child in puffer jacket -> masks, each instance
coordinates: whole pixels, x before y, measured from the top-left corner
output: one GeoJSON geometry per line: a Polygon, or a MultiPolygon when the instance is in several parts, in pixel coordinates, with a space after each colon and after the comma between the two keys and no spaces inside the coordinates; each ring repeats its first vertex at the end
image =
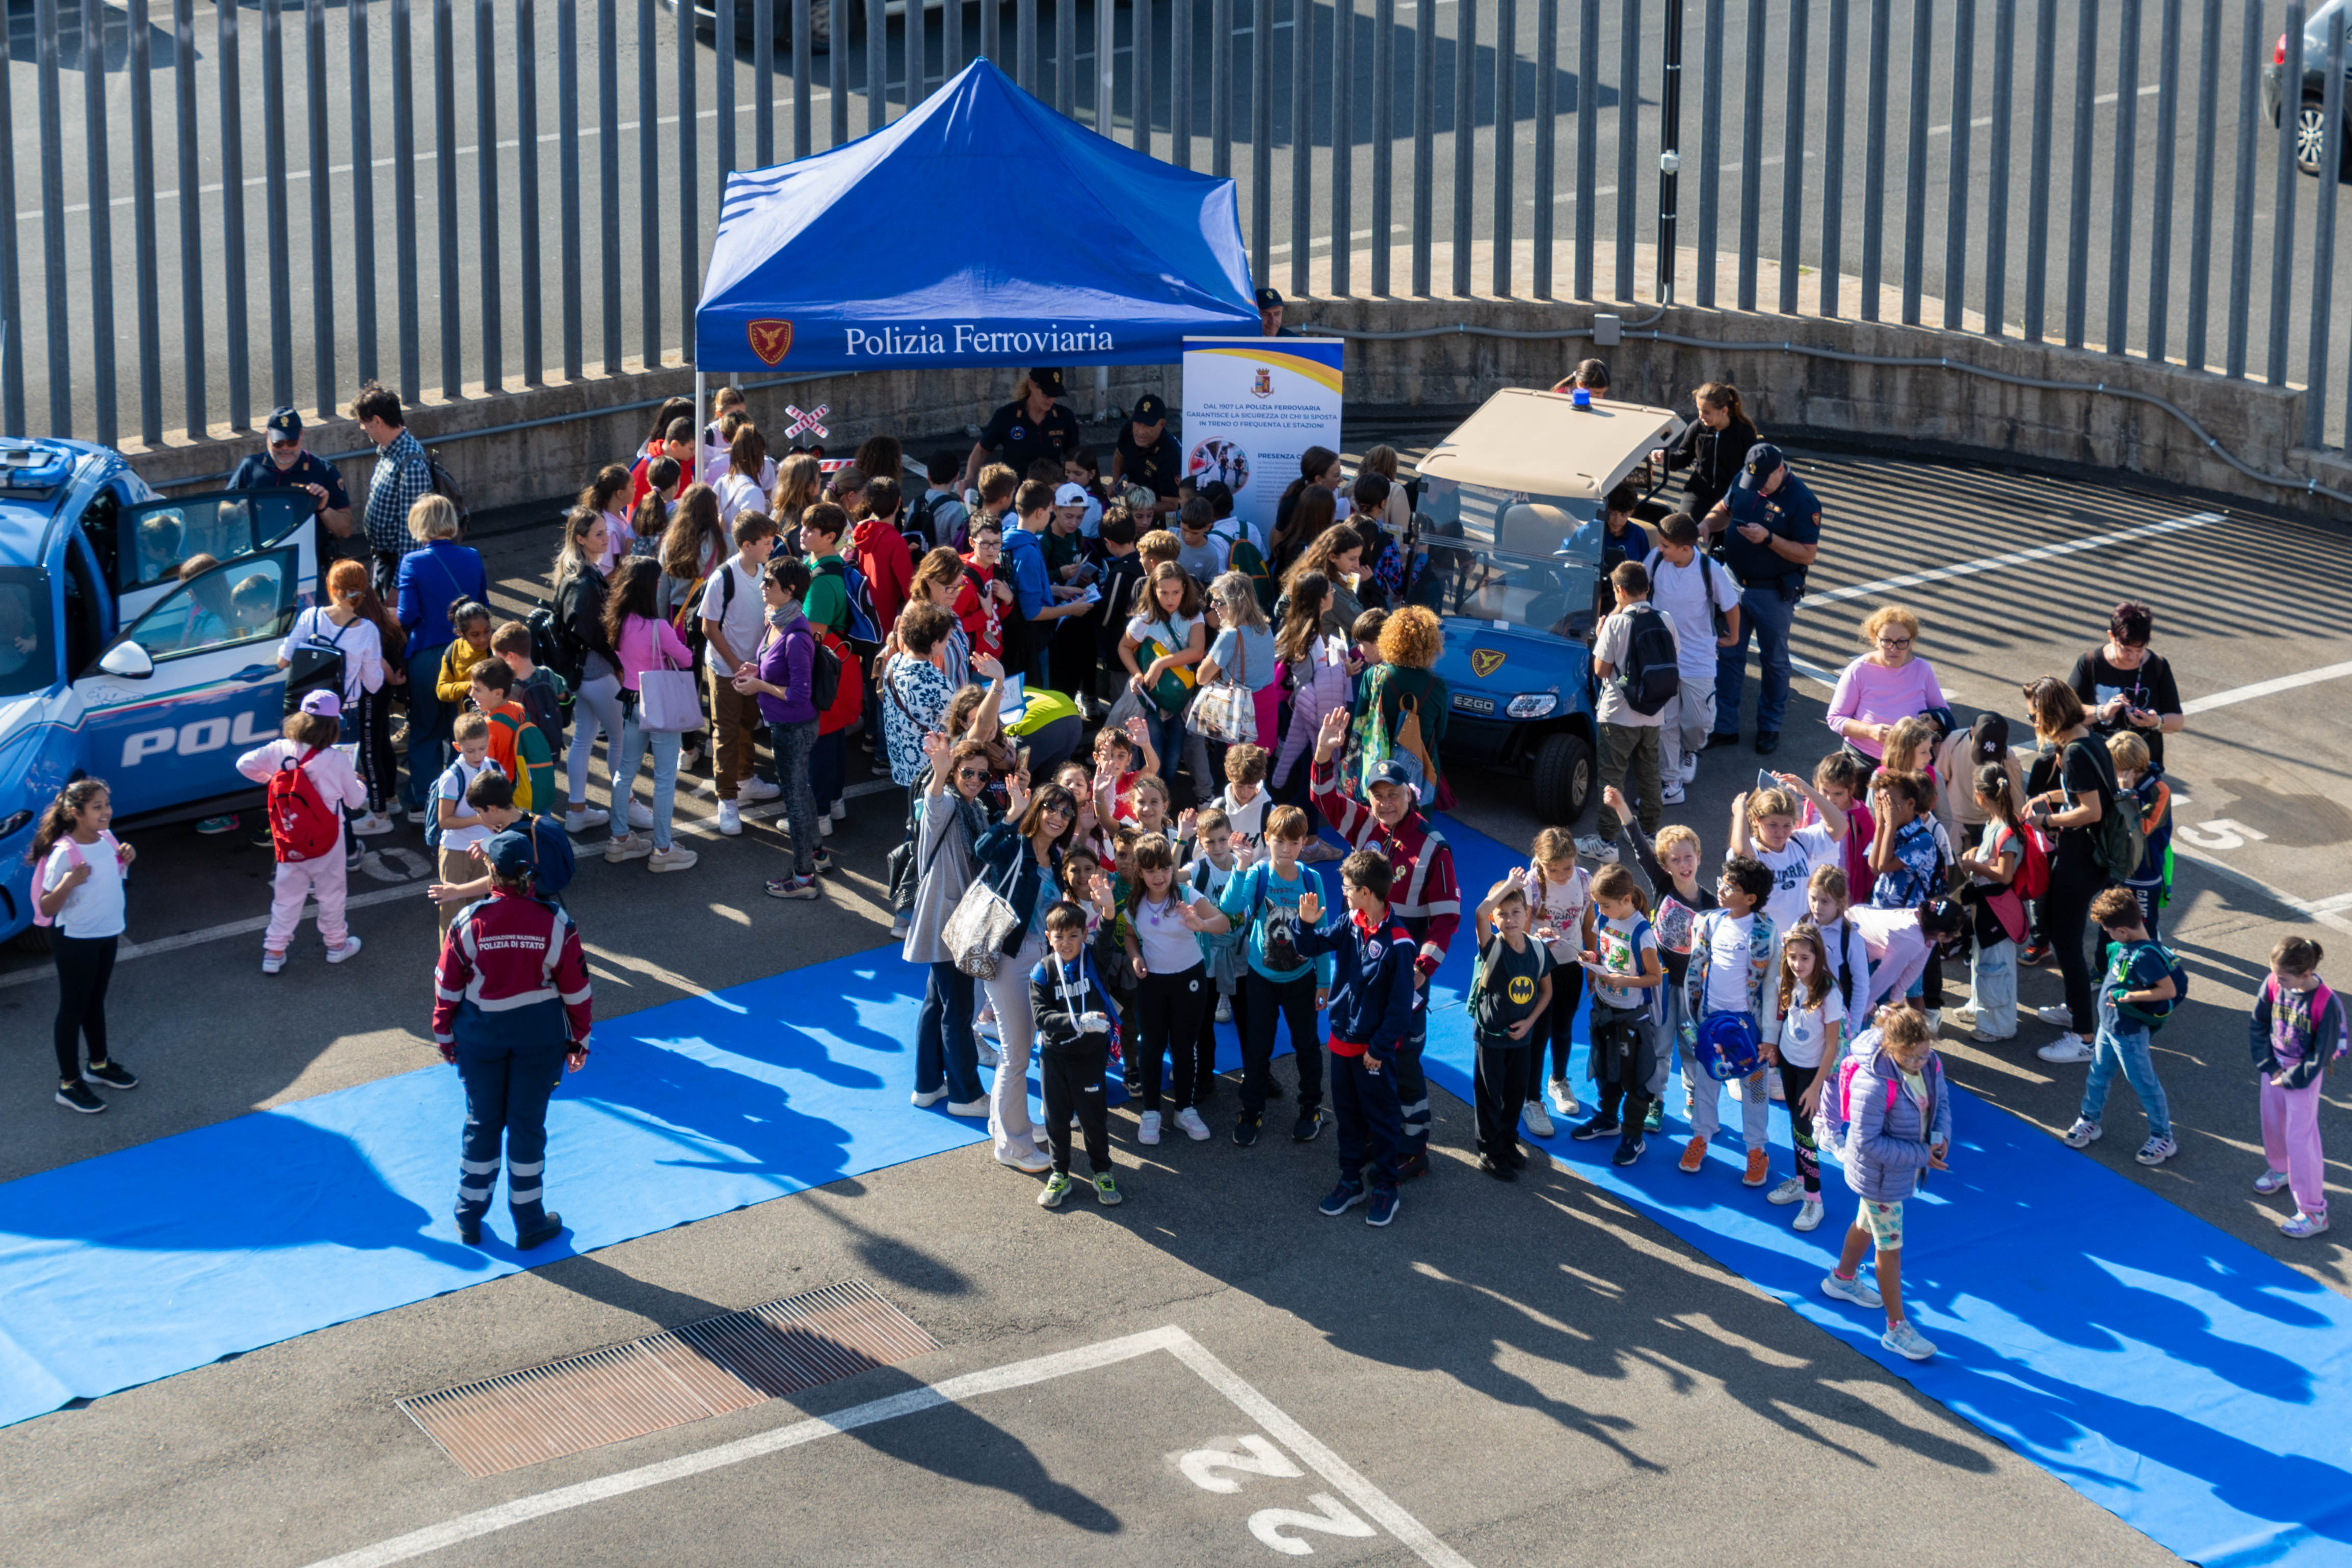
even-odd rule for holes
{"type": "Polygon", "coordinates": [[[1952,1126],[1950,1092],[1922,1014],[1899,1006],[1883,1009],[1878,1027],[1857,1039],[1838,1081],[1823,1088],[1822,1120],[1833,1129],[1842,1122],[1843,1135],[1831,1144],[1843,1166],[1847,1185],[1862,1200],[1834,1271],[1822,1281],[1822,1292],[1835,1299],[1885,1311],[1887,1326],[1881,1346],[1915,1362],[1932,1358],[1936,1349],[1905,1318],[1901,1295],[1904,1201],[1915,1192],[1922,1171],[1946,1169],[1952,1126]],[[1877,1290],[1857,1276],[1861,1258],[1875,1246],[1877,1290]]]}

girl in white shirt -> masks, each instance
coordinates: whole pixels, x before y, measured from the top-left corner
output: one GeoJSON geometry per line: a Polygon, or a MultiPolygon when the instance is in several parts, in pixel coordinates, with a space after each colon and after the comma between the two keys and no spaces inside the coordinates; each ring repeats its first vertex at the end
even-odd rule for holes
{"type": "Polygon", "coordinates": [[[83,778],[68,785],[49,805],[35,832],[28,858],[36,866],[36,919],[51,926],[50,946],[60,988],[53,1036],[60,1076],[56,1103],[83,1114],[102,1112],[107,1104],[91,1091],[93,1085],[128,1091],[140,1081],[109,1054],[103,1005],[125,922],[124,876],[135,852],[110,833],[110,795],[104,781],[83,778]],[[81,1040],[88,1040],[88,1065],[81,1061],[81,1040]]]}
{"type": "Polygon", "coordinates": [[[1572,1120],[1583,1114],[1567,1073],[1573,1049],[1573,1027],[1582,998],[1584,971],[1577,960],[1580,953],[1595,948],[1590,873],[1581,866],[1571,833],[1557,827],[1540,831],[1532,845],[1530,867],[1523,883],[1529,899],[1530,933],[1546,944],[1554,962],[1552,998],[1530,1036],[1529,1096],[1522,1115],[1529,1134],[1544,1138],[1552,1135],[1551,1113],[1572,1120]],[[1552,1104],[1549,1113],[1540,1096],[1547,1089],[1552,1104]]]}
{"type": "Polygon", "coordinates": [[[1777,1065],[1786,1090],[1797,1174],[1779,1183],[1767,1197],[1775,1205],[1802,1204],[1793,1222],[1799,1231],[1813,1230],[1822,1220],[1819,1157],[1811,1127],[1819,1095],[1835,1092],[1836,1065],[1841,1053],[1843,1018],[1820,929],[1809,922],[1800,924],[1782,936],[1779,977],[1768,998],[1763,1031],[1767,1059],[1777,1065]]]}
{"type": "Polygon", "coordinates": [[[1173,843],[1164,833],[1153,832],[1138,841],[1134,852],[1136,881],[1128,901],[1123,944],[1139,985],[1129,1015],[1134,1023],[1130,1071],[1140,1067],[1142,1113],[1138,1142],[1156,1145],[1161,1133],[1161,1062],[1172,1049],[1175,1059],[1173,1093],[1176,1124],[1196,1142],[1211,1135],[1195,1104],[1202,1085],[1196,1054],[1202,1012],[1212,1000],[1206,967],[1197,937],[1183,918],[1187,903],[1204,919],[1216,908],[1179,883],[1173,843]]]}

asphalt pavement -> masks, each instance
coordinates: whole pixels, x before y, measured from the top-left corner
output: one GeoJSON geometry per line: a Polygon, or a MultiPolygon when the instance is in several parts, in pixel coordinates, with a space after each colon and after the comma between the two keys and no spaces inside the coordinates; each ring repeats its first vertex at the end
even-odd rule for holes
{"type": "MultiPolygon", "coordinates": [[[[1940,1563],[2155,1563],[2168,1555],[2060,1483],[1559,1167],[1502,1189],[1475,1173],[1468,1108],[1438,1094],[1432,1179],[1412,1184],[1390,1231],[1316,1218],[1331,1145],[1135,1145],[1130,1114],[1112,1116],[1124,1207],[1042,1214],[1033,1184],[971,1147],[829,1186],[322,1332],[0,1431],[1,1562],[297,1564],[933,1384],[1174,1325],[1454,1553],[1475,1563],[1805,1558],[1832,1531],[1865,1531],[1888,1557],[1940,1563]],[[851,1278],[870,1281],[940,1342],[939,1352],[801,1396],[488,1479],[468,1480],[390,1402],[851,1278]]],[[[2336,723],[2351,639],[2334,616],[2352,560],[2343,531],[2186,498],[1958,465],[1801,452],[1830,521],[1797,649],[1827,671],[1855,652],[1853,622],[1883,596],[1917,609],[1922,648],[1965,717],[1981,705],[2019,716],[2018,683],[2065,668],[2125,591],[2149,601],[2193,716],[2168,751],[2185,841],[2166,931],[2191,974],[2192,1001],[2155,1042],[2183,1152],[2160,1169],[2137,1167],[2138,1107],[2120,1086],[2091,1158],[2340,1292],[2352,1293],[2343,1239],[2288,1243],[2249,1184],[2260,1163],[2242,1020],[2269,946],[2301,906],[2342,942],[2352,869],[2341,820],[2352,747],[2336,723]]],[[[1209,1376],[1159,1350],[573,1506],[431,1553],[423,1562],[894,1562],[942,1550],[980,1563],[1036,1557],[1206,1564],[1248,1555],[1255,1510],[1375,1517],[1313,1477],[1263,1476],[1235,1496],[1192,1479],[1181,1458],[1275,1427],[1209,1376]]],[[[8,1178],[434,1061],[425,1039],[431,917],[418,878],[382,882],[353,918],[367,952],[329,972],[307,927],[283,976],[257,974],[268,852],[173,828],[144,834],[130,936],[148,951],[118,968],[110,1012],[118,1050],[148,1081],[99,1118],[72,1117],[47,1103],[49,979],[26,956],[0,956],[0,1034],[18,1092],[0,1167],[8,1178]]],[[[777,904],[759,893],[780,856],[771,823],[728,841],[703,835],[711,803],[681,794],[678,817],[702,863],[666,878],[586,857],[573,894],[605,1018],[883,943],[878,876],[898,818],[886,789],[855,803],[827,904],[777,904]]],[[[1981,1048],[1948,1025],[1944,1052],[1954,1080],[2054,1134],[2072,1116],[2081,1072],[2032,1056],[2053,1032],[2029,1022],[2012,1045],[1981,1048]]],[[[1685,808],[1711,856],[1757,759],[1747,747],[1711,754],[1685,808]]],[[[1460,770],[1461,820],[1509,843],[1538,828],[1514,779],[1460,770]]],[[[484,542],[505,609],[540,592],[551,538],[530,529],[484,542]]],[[[1805,769],[1828,745],[1822,685],[1800,680],[1774,767],[1805,769]]],[[[1292,1525],[1320,1553],[1356,1563],[1415,1560],[1397,1530],[1347,1535],[1292,1525]]],[[[552,1171],[553,1202],[593,1206],[602,1173],[552,1171]]],[[[2056,999],[2055,972],[2032,970],[2021,983],[2026,1005],[2056,999]]],[[[2322,1113],[2333,1146],[2352,1136],[2340,1094],[2322,1113]]],[[[1415,444],[1413,427],[1365,427],[1349,439],[1415,444]]]]}

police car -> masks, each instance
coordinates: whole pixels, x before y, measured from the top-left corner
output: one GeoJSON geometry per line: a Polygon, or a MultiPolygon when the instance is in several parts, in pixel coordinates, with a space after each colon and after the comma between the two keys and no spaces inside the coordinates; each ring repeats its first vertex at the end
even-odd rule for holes
{"type": "Polygon", "coordinates": [[[1536,811],[1548,822],[1567,824],[1581,815],[1593,790],[1597,731],[1591,651],[1601,607],[1602,498],[1681,430],[1682,420],[1671,410],[1601,400],[1580,405],[1576,394],[1505,388],[1423,457],[1415,527],[1419,547],[1427,552],[1410,597],[1440,613],[1446,636],[1436,671],[1448,684],[1450,711],[1443,749],[1445,760],[1484,764],[1529,776],[1536,811]]]}
{"type": "Polygon", "coordinates": [[[255,798],[234,765],[239,753],[278,734],[286,674],[277,664],[277,648],[296,613],[317,598],[320,564],[312,497],[299,491],[244,491],[166,499],[156,495],[115,452],[79,442],[0,440],[0,940],[26,939],[32,911],[26,852],[37,818],[64,783],[86,775],[108,781],[118,826],[205,817],[255,798]],[[202,554],[218,563],[182,582],[181,564],[202,554]]]}

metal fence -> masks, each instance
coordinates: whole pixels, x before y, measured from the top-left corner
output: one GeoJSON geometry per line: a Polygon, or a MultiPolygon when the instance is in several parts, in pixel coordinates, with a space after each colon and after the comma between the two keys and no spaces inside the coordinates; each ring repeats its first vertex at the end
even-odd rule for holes
{"type": "MultiPolygon", "coordinates": [[[[2221,374],[2310,385],[2308,444],[2343,442],[2345,400],[2328,397],[2332,363],[2352,372],[2352,322],[2331,318],[2338,183],[2298,172],[2295,113],[2273,129],[2261,72],[2304,80],[2303,7],[2163,0],[9,0],[0,174],[0,428],[144,440],[249,427],[272,404],[335,409],[363,380],[383,379],[414,401],[683,361],[724,171],[807,155],[900,116],[978,54],[1095,130],[1180,164],[1235,177],[1255,275],[1297,294],[1494,294],[1846,315],[2092,348],[2221,374]]],[[[1014,219],[1080,222],[1118,193],[1041,192],[1030,214],[877,210],[844,245],[955,245],[970,225],[1014,219]]],[[[2329,16],[2307,161],[2341,168],[2343,12],[2329,16]]]]}

